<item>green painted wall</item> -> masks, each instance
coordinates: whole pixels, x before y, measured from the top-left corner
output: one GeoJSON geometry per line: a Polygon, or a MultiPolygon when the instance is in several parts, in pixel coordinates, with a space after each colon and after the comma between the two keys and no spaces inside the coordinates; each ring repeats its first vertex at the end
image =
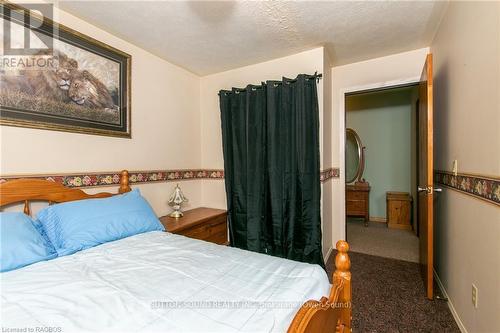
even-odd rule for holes
{"type": "Polygon", "coordinates": [[[366,159],[365,170],[363,177],[369,182],[371,187],[370,198],[370,217],[386,217],[386,191],[413,192],[412,180],[415,169],[411,159],[416,149],[412,149],[412,137],[415,133],[415,109],[412,105],[412,93],[415,88],[411,88],[402,88],[379,92],[353,95],[346,97],[346,127],[354,129],[360,137],[365,147],[365,155],[366,159]]]}

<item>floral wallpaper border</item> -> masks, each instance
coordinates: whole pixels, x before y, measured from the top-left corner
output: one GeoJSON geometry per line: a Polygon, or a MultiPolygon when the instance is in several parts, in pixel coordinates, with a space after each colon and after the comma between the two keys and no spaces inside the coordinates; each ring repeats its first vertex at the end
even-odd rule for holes
{"type": "Polygon", "coordinates": [[[500,178],[494,178],[480,175],[458,174],[456,177],[453,173],[445,171],[435,170],[434,173],[434,182],[452,189],[487,201],[500,206],[500,178]]]}
{"type": "MultiPolygon", "coordinates": [[[[74,174],[48,175],[9,176],[0,177],[0,183],[14,179],[24,178],[43,179],[56,182],[72,188],[119,185],[120,181],[120,172],[112,172],[110,173],[96,173],[74,174]]],[[[143,183],[176,181],[196,179],[224,179],[224,170],[160,170],[158,171],[129,171],[129,182],[132,184],[143,183]]]]}
{"type": "MultiPolygon", "coordinates": [[[[105,172],[103,173],[60,174],[46,175],[30,175],[0,176],[0,183],[10,180],[22,178],[43,179],[59,183],[71,188],[92,187],[119,185],[120,181],[120,172],[105,172]]],[[[159,170],[137,171],[129,171],[129,181],[131,184],[176,181],[198,179],[224,179],[224,171],[215,169],[201,170],[203,169],[196,169],[194,170],[159,170]]],[[[330,168],[322,171],[321,170],[320,179],[322,183],[332,178],[339,176],[339,168],[330,168]]]]}
{"type": "Polygon", "coordinates": [[[325,182],[333,178],[339,178],[340,174],[340,169],[338,168],[327,168],[329,169],[322,170],[320,173],[320,180],[321,182],[325,182]]]}

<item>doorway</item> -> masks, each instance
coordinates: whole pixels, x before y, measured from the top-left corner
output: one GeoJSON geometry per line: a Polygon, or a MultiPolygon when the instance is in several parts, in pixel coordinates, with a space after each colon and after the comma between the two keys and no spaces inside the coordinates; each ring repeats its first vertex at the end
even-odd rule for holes
{"type": "Polygon", "coordinates": [[[345,126],[347,130],[345,154],[346,186],[346,238],[353,251],[373,255],[414,262],[419,262],[418,218],[417,200],[418,176],[418,82],[389,87],[345,93],[345,126]]]}

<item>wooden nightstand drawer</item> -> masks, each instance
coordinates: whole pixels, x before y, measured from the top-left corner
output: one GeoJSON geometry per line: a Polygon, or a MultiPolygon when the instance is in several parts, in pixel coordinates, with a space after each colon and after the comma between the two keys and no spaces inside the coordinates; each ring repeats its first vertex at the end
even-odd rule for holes
{"type": "Polygon", "coordinates": [[[219,244],[228,244],[227,221],[227,214],[225,210],[206,208],[201,207],[184,212],[184,217],[176,219],[168,216],[161,217],[160,220],[168,232],[183,235],[191,238],[203,240],[219,244]]]}
{"type": "Polygon", "coordinates": [[[188,237],[206,240],[211,238],[215,235],[220,234],[227,235],[227,226],[226,221],[224,216],[224,218],[213,221],[200,224],[193,227],[185,230],[179,233],[188,237]]]}

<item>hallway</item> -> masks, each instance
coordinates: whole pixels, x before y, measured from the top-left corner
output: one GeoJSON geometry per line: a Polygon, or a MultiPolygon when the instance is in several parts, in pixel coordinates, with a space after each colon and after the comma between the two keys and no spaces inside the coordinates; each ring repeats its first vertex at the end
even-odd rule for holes
{"type": "Polygon", "coordinates": [[[348,218],[347,227],[347,240],[349,243],[351,251],[361,253],[377,256],[413,262],[419,262],[419,240],[412,231],[387,228],[385,223],[370,222],[368,227],[365,227],[362,220],[353,218],[348,218]]]}

